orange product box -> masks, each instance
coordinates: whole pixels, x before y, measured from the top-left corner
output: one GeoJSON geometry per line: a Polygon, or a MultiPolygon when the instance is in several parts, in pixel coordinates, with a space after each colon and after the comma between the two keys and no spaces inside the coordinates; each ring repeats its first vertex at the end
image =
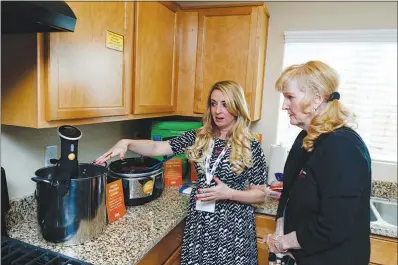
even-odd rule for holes
{"type": "Polygon", "coordinates": [[[124,197],[122,185],[122,180],[120,179],[115,181],[114,181],[106,185],[106,205],[108,217],[108,222],[109,224],[115,221],[121,217],[125,215],[126,211],[124,199],[124,197]]]}
{"type": "Polygon", "coordinates": [[[180,158],[174,158],[164,163],[164,186],[167,187],[174,186],[178,186],[182,185],[182,159],[180,158]]]}
{"type": "Polygon", "coordinates": [[[197,171],[196,171],[194,163],[191,163],[191,181],[196,181],[197,179],[197,171]]]}
{"type": "Polygon", "coordinates": [[[262,141],[262,134],[260,133],[254,133],[255,138],[259,141],[260,145],[262,141]]]}

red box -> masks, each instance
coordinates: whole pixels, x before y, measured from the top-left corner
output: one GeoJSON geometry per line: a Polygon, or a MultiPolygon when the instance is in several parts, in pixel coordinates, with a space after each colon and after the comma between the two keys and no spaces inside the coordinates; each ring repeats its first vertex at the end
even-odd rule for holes
{"type": "Polygon", "coordinates": [[[180,158],[174,158],[164,163],[164,182],[165,187],[176,186],[181,186],[182,184],[182,159],[180,158]]]}

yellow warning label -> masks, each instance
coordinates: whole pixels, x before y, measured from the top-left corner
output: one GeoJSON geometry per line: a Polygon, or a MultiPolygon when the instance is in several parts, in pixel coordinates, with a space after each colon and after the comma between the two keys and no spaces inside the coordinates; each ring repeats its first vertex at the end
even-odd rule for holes
{"type": "Polygon", "coordinates": [[[123,52],[124,42],[124,36],[110,31],[107,31],[106,40],[106,47],[112,49],[123,52]]]}

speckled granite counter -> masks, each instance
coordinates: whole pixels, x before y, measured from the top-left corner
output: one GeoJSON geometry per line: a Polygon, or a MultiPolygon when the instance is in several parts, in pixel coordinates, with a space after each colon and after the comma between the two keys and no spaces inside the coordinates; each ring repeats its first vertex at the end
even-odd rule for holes
{"type": "Polygon", "coordinates": [[[24,207],[26,215],[20,216],[15,216],[10,218],[9,223],[9,236],[31,244],[55,251],[71,257],[98,265],[114,265],[135,264],[166,235],[181,221],[185,218],[188,201],[188,197],[180,195],[177,188],[169,188],[164,190],[162,196],[154,201],[141,206],[128,207],[125,216],[111,224],[107,226],[103,233],[96,239],[90,242],[76,246],[62,246],[55,244],[51,244],[43,239],[40,232],[35,213],[35,204],[33,198],[26,198],[24,202],[19,202],[20,207],[24,207]]]}
{"type": "Polygon", "coordinates": [[[398,233],[397,228],[392,227],[388,228],[379,225],[371,222],[371,233],[375,235],[391,237],[392,238],[398,238],[398,233]]]}
{"type": "MultiPolygon", "coordinates": [[[[278,200],[274,199],[266,199],[265,203],[261,204],[256,204],[255,207],[256,207],[255,212],[259,213],[264,214],[275,216],[277,212],[278,202],[278,200]]],[[[394,238],[398,238],[398,232],[396,227],[385,227],[373,222],[371,222],[371,233],[377,235],[390,237],[394,238]]],[[[386,199],[395,199],[390,194],[386,199]]],[[[375,193],[377,194],[372,194],[374,195],[379,194],[381,193],[375,193]]]]}
{"type": "Polygon", "coordinates": [[[379,181],[373,181],[372,184],[372,195],[373,197],[389,199],[395,199],[395,201],[398,197],[398,184],[397,182],[379,181]]]}
{"type": "MultiPolygon", "coordinates": [[[[7,216],[8,230],[10,237],[57,252],[75,258],[98,265],[122,265],[127,264],[131,265],[135,264],[181,221],[185,218],[188,204],[188,196],[179,194],[177,188],[169,188],[164,190],[162,196],[156,200],[142,206],[128,207],[125,216],[110,225],[107,226],[103,233],[96,239],[83,245],[73,246],[62,246],[46,242],[42,237],[37,223],[36,214],[36,203],[32,196],[28,197],[16,202],[11,202],[11,209],[7,216]]],[[[255,205],[255,209],[256,213],[275,216],[278,204],[278,200],[274,199],[267,199],[264,203],[255,205]]],[[[371,231],[373,234],[392,237],[397,237],[397,230],[393,228],[389,229],[372,224],[371,231]]],[[[396,185],[387,183],[387,187],[379,183],[375,187],[383,187],[383,194],[395,194],[385,190],[392,188],[396,192],[396,185]]],[[[389,199],[394,199],[394,197],[389,195],[389,199]]],[[[373,192],[373,196],[380,193],[373,192]]]]}
{"type": "Polygon", "coordinates": [[[278,204],[279,201],[277,199],[267,198],[266,198],[265,202],[261,204],[254,204],[255,208],[255,212],[258,213],[265,214],[269,215],[276,216],[278,204]]]}

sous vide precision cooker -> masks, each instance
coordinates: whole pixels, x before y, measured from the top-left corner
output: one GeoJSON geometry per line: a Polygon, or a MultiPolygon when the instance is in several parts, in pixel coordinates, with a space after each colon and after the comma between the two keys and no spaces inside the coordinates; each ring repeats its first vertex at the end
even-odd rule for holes
{"type": "Polygon", "coordinates": [[[37,216],[43,238],[49,242],[60,243],[67,245],[72,245],[86,242],[98,236],[103,230],[106,225],[106,211],[105,194],[106,176],[107,168],[104,166],[78,162],[78,142],[82,135],[81,131],[73,126],[66,125],[58,128],[57,132],[60,137],[61,143],[61,155],[55,165],[38,169],[35,173],[36,176],[31,179],[37,183],[36,188],[35,195],[37,202],[37,216]]]}
{"type": "Polygon", "coordinates": [[[78,141],[82,136],[81,131],[75,127],[66,125],[58,128],[57,132],[60,137],[61,141],[61,156],[58,161],[57,174],[54,175],[56,181],[58,181],[58,185],[57,187],[59,195],[64,195],[68,192],[72,178],[76,179],[79,175],[77,153],[78,155],[78,141]]]}

